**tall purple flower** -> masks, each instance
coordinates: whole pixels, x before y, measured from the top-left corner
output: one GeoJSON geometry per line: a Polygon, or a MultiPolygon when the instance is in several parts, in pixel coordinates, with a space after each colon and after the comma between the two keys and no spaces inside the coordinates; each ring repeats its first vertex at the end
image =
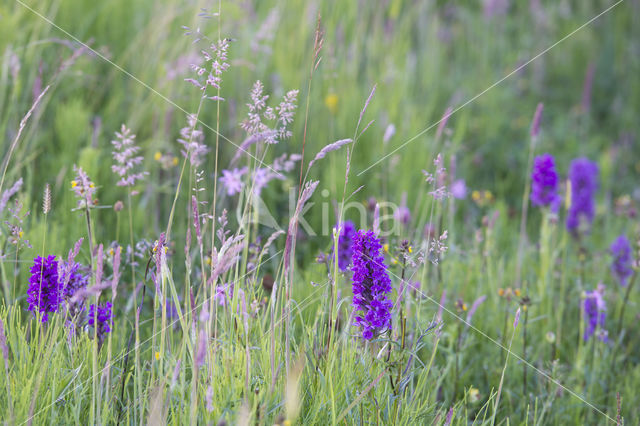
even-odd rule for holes
{"type": "Polygon", "coordinates": [[[610,252],[613,257],[613,261],[611,265],[611,271],[621,286],[625,287],[629,279],[633,272],[632,265],[632,249],[629,241],[624,235],[620,235],[610,246],[610,252]]]}
{"type": "Polygon", "coordinates": [[[605,286],[599,285],[596,290],[586,292],[583,306],[584,310],[585,327],[584,338],[585,341],[589,340],[594,333],[598,331],[597,337],[601,340],[606,341],[607,337],[607,333],[604,328],[606,316],[606,305],[603,296],[605,286]]]}
{"type": "Polygon", "coordinates": [[[48,322],[48,313],[57,312],[61,299],[58,274],[58,263],[55,259],[55,255],[50,255],[45,258],[39,256],[34,259],[34,263],[30,270],[31,274],[29,281],[29,287],[27,291],[27,301],[29,305],[28,310],[33,312],[37,311],[42,314],[42,322],[48,322]]]}
{"type": "Polygon", "coordinates": [[[346,271],[351,263],[353,252],[353,239],[355,232],[355,227],[352,221],[347,220],[342,223],[338,240],[338,266],[342,273],[346,271]]]}
{"type": "Polygon", "coordinates": [[[97,320],[97,332],[98,338],[101,342],[103,339],[105,334],[111,332],[112,318],[112,306],[111,302],[107,302],[103,305],[99,305],[91,304],[88,315],[88,324],[90,327],[94,327],[96,318],[97,320]],[[97,305],[97,311],[95,310],[97,305]]]}
{"type": "Polygon", "coordinates": [[[571,231],[577,231],[581,224],[591,224],[595,214],[595,205],[594,194],[598,186],[598,165],[585,158],[573,159],[570,166],[569,177],[571,184],[571,203],[567,219],[567,229],[571,231]]]}
{"type": "Polygon", "coordinates": [[[367,231],[358,231],[353,239],[352,269],[353,273],[353,305],[357,313],[354,320],[362,329],[363,338],[369,340],[383,332],[391,326],[391,313],[392,303],[387,296],[392,290],[391,281],[387,273],[383,257],[381,253],[382,247],[380,242],[372,230],[367,231]]]}
{"type": "Polygon", "coordinates": [[[549,206],[554,204],[558,197],[557,191],[558,177],[553,156],[547,153],[537,157],[534,160],[532,173],[531,200],[534,206],[549,206]]]}

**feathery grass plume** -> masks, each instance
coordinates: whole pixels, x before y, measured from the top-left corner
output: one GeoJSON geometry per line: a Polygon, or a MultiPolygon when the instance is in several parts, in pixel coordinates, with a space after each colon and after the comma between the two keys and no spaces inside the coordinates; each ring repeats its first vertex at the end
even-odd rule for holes
{"type": "Polygon", "coordinates": [[[467,324],[471,323],[471,321],[475,313],[481,304],[485,301],[487,297],[486,295],[482,295],[474,301],[472,305],[467,314],[466,321],[467,322],[466,326],[468,329],[469,325],[467,324]]]}
{"type": "Polygon", "coordinates": [[[346,272],[351,264],[353,252],[353,238],[355,234],[355,226],[352,221],[347,220],[335,228],[339,230],[338,249],[338,266],[341,272],[346,272]]]}
{"type": "Polygon", "coordinates": [[[43,214],[46,215],[50,212],[51,208],[51,194],[50,185],[47,183],[44,190],[43,197],[43,214]]]}
{"type": "Polygon", "coordinates": [[[222,81],[222,73],[229,68],[228,57],[229,39],[226,38],[209,44],[208,49],[202,49],[201,52],[204,62],[209,64],[209,70],[193,62],[190,66],[191,70],[196,74],[195,78],[186,78],[185,81],[195,86],[203,93],[202,97],[210,100],[219,101],[224,101],[224,99],[216,95],[207,95],[207,89],[211,87],[215,89],[220,89],[222,81]]]}
{"type": "Polygon", "coordinates": [[[30,270],[31,274],[27,295],[28,311],[41,313],[41,322],[47,322],[49,313],[57,312],[60,303],[61,293],[59,287],[58,264],[54,255],[50,255],[45,258],[38,256],[34,259],[34,263],[30,270]]]}
{"type": "Polygon", "coordinates": [[[113,273],[111,283],[112,296],[112,300],[115,300],[117,293],[117,287],[119,282],[120,276],[120,271],[121,253],[122,247],[118,246],[115,251],[112,266],[113,273]]]}
{"type": "Polygon", "coordinates": [[[187,114],[187,121],[188,125],[184,127],[180,130],[180,136],[177,141],[183,146],[181,152],[184,157],[189,159],[191,166],[198,167],[204,162],[205,156],[209,151],[209,149],[204,143],[204,132],[197,127],[197,116],[194,114],[187,114]]]}
{"type": "Polygon", "coordinates": [[[598,187],[598,165],[583,157],[572,160],[570,165],[569,178],[571,186],[570,206],[566,223],[566,226],[569,231],[576,232],[583,228],[588,228],[594,219],[595,213],[595,193],[598,187]]]}
{"type": "Polygon", "coordinates": [[[198,201],[194,194],[193,196],[192,194],[192,203],[193,221],[196,233],[197,240],[199,245],[202,245],[202,239],[200,219],[198,208],[198,201]]]}
{"type": "Polygon", "coordinates": [[[3,212],[10,198],[18,192],[21,188],[23,184],[23,179],[19,178],[11,187],[3,192],[0,198],[0,214],[3,212]]]}
{"type": "Polygon", "coordinates": [[[586,292],[583,304],[583,311],[585,323],[584,340],[587,341],[597,332],[597,337],[602,341],[607,341],[608,337],[607,331],[604,327],[606,318],[606,303],[604,299],[604,286],[600,283],[595,290],[589,291],[586,292]]]}
{"type": "Polygon", "coordinates": [[[560,198],[557,192],[558,180],[554,159],[552,155],[546,153],[535,158],[533,164],[533,168],[531,176],[531,191],[530,198],[534,206],[551,206],[552,210],[557,210],[559,206],[559,202],[560,198]]]}
{"type": "Polygon", "coordinates": [[[436,133],[436,140],[439,140],[443,132],[446,127],[448,120],[453,111],[453,109],[450,105],[445,111],[442,117],[438,123],[438,125],[436,133]]]}
{"type": "Polygon", "coordinates": [[[543,103],[538,103],[534,115],[531,125],[530,134],[533,139],[537,138],[539,134],[541,121],[542,117],[543,107],[543,103]]]}
{"type": "Polygon", "coordinates": [[[287,128],[289,124],[293,122],[296,106],[298,90],[291,90],[284,95],[283,99],[278,106],[274,108],[267,106],[266,102],[270,96],[263,93],[265,87],[259,80],[254,83],[250,96],[252,102],[246,105],[249,107],[248,118],[241,123],[242,129],[246,131],[249,136],[253,136],[260,135],[260,139],[264,140],[268,144],[276,144],[280,141],[290,138],[292,134],[287,128]],[[275,122],[273,128],[264,122],[275,122]]]}
{"type": "Polygon", "coordinates": [[[633,273],[632,262],[632,249],[629,241],[625,235],[620,235],[611,245],[609,249],[611,254],[613,257],[613,261],[611,265],[611,272],[621,286],[626,287],[629,279],[633,273]]]}
{"type": "Polygon", "coordinates": [[[382,245],[372,230],[366,231],[359,230],[353,238],[352,276],[353,304],[356,314],[354,318],[356,324],[362,328],[362,337],[367,340],[377,337],[391,326],[391,310],[393,305],[388,296],[392,289],[391,281],[389,277],[382,253],[382,245]]]}
{"type": "MultiPolygon", "coordinates": [[[[46,87],[39,95],[35,100],[30,108],[20,122],[18,130],[14,139],[10,146],[9,150],[4,160],[4,164],[1,177],[0,178],[0,194],[4,186],[4,182],[11,157],[19,141],[21,135],[29,119],[50,87],[48,84],[46,87]]],[[[0,208],[0,213],[2,210],[0,208]]]]}
{"type": "Polygon", "coordinates": [[[323,158],[330,152],[335,151],[348,144],[352,142],[352,139],[342,139],[327,145],[320,150],[309,164],[307,170],[308,170],[312,167],[314,163],[323,158]]]}
{"type": "Polygon", "coordinates": [[[119,132],[115,132],[116,139],[110,142],[115,147],[112,153],[115,163],[111,167],[112,171],[118,175],[121,179],[117,182],[117,186],[122,186],[131,187],[135,185],[136,181],[141,180],[149,173],[145,171],[136,173],[132,172],[135,167],[141,164],[144,158],[141,156],[136,155],[140,149],[135,143],[136,135],[132,133],[123,123],[119,132]]]}
{"type": "Polygon", "coordinates": [[[284,267],[285,271],[289,271],[292,250],[295,236],[296,236],[299,216],[306,202],[310,199],[318,185],[320,181],[310,181],[306,183],[299,197],[294,213],[289,222],[284,254],[284,267]]]}
{"type": "Polygon", "coordinates": [[[211,256],[212,262],[212,272],[208,282],[209,285],[214,284],[220,276],[227,272],[232,267],[236,264],[239,259],[239,256],[244,247],[244,235],[238,235],[225,240],[220,249],[215,248],[211,256]]]}

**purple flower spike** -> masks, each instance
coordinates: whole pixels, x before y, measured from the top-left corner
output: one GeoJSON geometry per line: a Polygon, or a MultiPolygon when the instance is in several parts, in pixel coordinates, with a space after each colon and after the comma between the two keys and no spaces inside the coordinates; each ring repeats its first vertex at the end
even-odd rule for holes
{"type": "Polygon", "coordinates": [[[600,284],[596,290],[586,292],[586,296],[584,300],[584,313],[585,325],[584,340],[588,341],[595,332],[598,331],[597,337],[602,341],[607,341],[607,333],[604,328],[606,316],[606,304],[603,296],[604,290],[603,286],[600,284]]]}
{"type": "Polygon", "coordinates": [[[353,273],[353,306],[358,313],[355,317],[355,321],[362,329],[362,337],[368,340],[377,336],[390,327],[391,323],[391,313],[392,303],[387,296],[392,290],[391,281],[387,273],[382,254],[381,256],[382,247],[380,242],[373,232],[374,231],[358,231],[353,239],[353,265],[351,269],[353,273]]]}
{"type": "Polygon", "coordinates": [[[96,311],[96,305],[91,303],[88,316],[88,324],[90,327],[94,327],[96,316],[97,318],[98,327],[97,330],[97,334],[100,341],[102,341],[105,334],[111,332],[112,318],[112,304],[109,302],[107,302],[103,305],[97,305],[97,314],[96,311]]]}
{"type": "Polygon", "coordinates": [[[531,200],[534,206],[548,206],[554,204],[558,197],[557,191],[558,177],[553,156],[549,154],[544,154],[535,158],[533,165],[532,177],[531,200]]]}
{"type": "Polygon", "coordinates": [[[347,220],[342,224],[338,241],[338,266],[341,272],[345,272],[351,264],[353,252],[353,239],[355,232],[355,226],[352,221],[347,220]]]}
{"type": "Polygon", "coordinates": [[[34,259],[34,263],[30,270],[31,274],[29,281],[29,287],[27,291],[27,301],[29,305],[28,310],[34,312],[39,311],[42,315],[41,322],[48,322],[48,313],[57,312],[61,299],[58,274],[58,263],[52,254],[43,259],[40,255],[34,259]]]}
{"type": "Polygon", "coordinates": [[[631,246],[629,241],[624,235],[620,235],[612,244],[610,248],[611,255],[613,256],[613,261],[611,265],[611,271],[621,286],[626,287],[628,283],[629,277],[633,274],[631,246]]]}
{"type": "Polygon", "coordinates": [[[595,204],[594,195],[598,185],[598,165],[585,158],[579,158],[572,161],[570,167],[569,177],[571,184],[571,203],[567,219],[567,229],[571,231],[577,231],[581,224],[586,224],[590,225],[595,215],[595,204]]]}

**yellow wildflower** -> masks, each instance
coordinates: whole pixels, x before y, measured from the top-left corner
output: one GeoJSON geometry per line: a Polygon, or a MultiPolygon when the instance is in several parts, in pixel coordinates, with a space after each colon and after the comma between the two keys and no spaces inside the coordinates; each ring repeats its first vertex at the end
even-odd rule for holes
{"type": "Polygon", "coordinates": [[[338,101],[339,99],[337,95],[333,93],[331,93],[326,96],[325,100],[325,104],[326,106],[333,115],[337,112],[338,101]]]}
{"type": "Polygon", "coordinates": [[[154,158],[156,161],[160,161],[162,157],[162,153],[159,151],[158,151],[154,154],[154,158]]]}

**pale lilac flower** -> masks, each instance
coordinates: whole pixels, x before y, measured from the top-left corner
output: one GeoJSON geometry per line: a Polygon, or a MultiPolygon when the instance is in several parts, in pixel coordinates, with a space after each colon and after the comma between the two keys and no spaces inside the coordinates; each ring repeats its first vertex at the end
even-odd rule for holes
{"type": "Polygon", "coordinates": [[[451,194],[454,198],[458,199],[462,199],[466,198],[467,192],[467,187],[464,179],[457,179],[452,183],[451,188],[451,194]]]}
{"type": "Polygon", "coordinates": [[[223,186],[228,196],[232,196],[242,191],[244,184],[242,180],[242,176],[247,172],[247,167],[241,168],[235,168],[231,170],[222,170],[222,176],[218,179],[223,186]]]}

